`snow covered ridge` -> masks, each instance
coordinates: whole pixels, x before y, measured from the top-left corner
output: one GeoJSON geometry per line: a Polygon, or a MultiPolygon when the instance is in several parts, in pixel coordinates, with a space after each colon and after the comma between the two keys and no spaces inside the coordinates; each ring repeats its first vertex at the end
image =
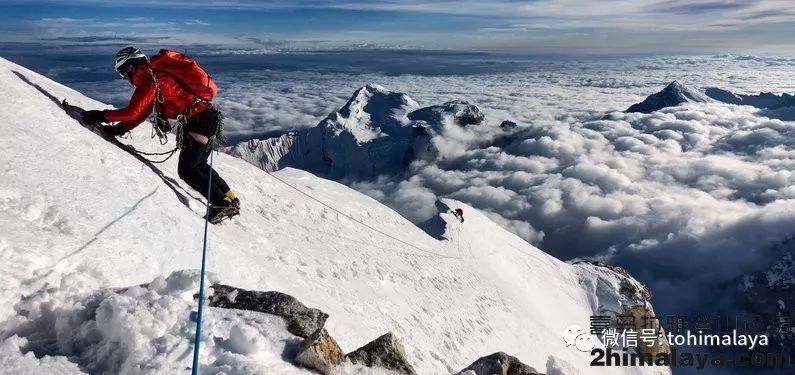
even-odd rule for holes
{"type": "MultiPolygon", "coordinates": [[[[273,174],[312,196],[314,200],[240,159],[217,153],[213,161],[244,203],[241,217],[210,229],[208,267],[214,281],[253,291],[279,291],[329,315],[323,327],[346,352],[360,347],[389,331],[402,340],[407,361],[418,374],[455,374],[482,356],[502,350],[541,372],[575,374],[669,374],[668,368],[590,368],[591,355],[565,346],[561,333],[570,325],[588,326],[591,314],[650,306],[629,287],[631,279],[604,267],[563,263],[500,227],[476,209],[454,200],[443,200],[446,207],[463,209],[466,220],[460,223],[450,212],[437,213],[445,228],[436,239],[384,205],[345,186],[289,167],[273,174]]],[[[101,108],[106,106],[18,65],[0,59],[0,103],[5,110],[0,127],[7,137],[0,162],[0,260],[0,368],[21,374],[109,372],[158,374],[180,372],[189,366],[196,277],[193,269],[198,268],[204,203],[177,178],[175,157],[160,165],[144,163],[87,131],[63,113],[56,102],[64,98],[83,108],[101,108]]],[[[287,320],[272,314],[210,307],[207,314],[201,361],[203,370],[243,374],[310,373],[294,364],[291,350],[298,343],[287,320]]],[[[171,145],[161,146],[151,140],[145,124],[124,141],[143,151],[167,151],[171,145]]],[[[342,366],[341,373],[362,373],[362,367],[342,366]]]]}
{"type": "Polygon", "coordinates": [[[357,90],[345,105],[312,128],[288,133],[277,138],[247,141],[234,147],[233,153],[271,172],[286,167],[298,168],[333,178],[351,177],[358,179],[370,179],[382,174],[400,174],[413,160],[433,157],[436,151],[430,141],[434,134],[444,132],[446,127],[476,125],[483,123],[484,115],[477,106],[466,101],[453,101],[439,105],[420,108],[419,104],[405,94],[388,90],[378,85],[370,84],[357,90]]]}
{"type": "MultiPolygon", "coordinates": [[[[684,84],[674,80],[660,92],[650,95],[643,101],[628,108],[625,112],[651,113],[667,107],[671,107],[689,103],[707,103],[715,101],[729,104],[742,105],[747,105],[762,109],[768,109],[773,110],[795,106],[795,96],[786,93],[779,95],[768,92],[764,92],[757,95],[735,94],[730,91],[714,87],[708,87],[701,89],[684,84]]],[[[761,114],[770,115],[770,113],[763,113],[761,114]]]]}

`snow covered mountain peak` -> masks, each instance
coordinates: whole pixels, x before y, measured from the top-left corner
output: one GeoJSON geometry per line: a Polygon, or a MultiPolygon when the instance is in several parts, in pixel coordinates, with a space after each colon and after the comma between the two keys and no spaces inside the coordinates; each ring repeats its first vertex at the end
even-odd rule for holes
{"type": "Polygon", "coordinates": [[[235,154],[269,171],[290,167],[306,170],[326,177],[337,178],[370,179],[383,174],[400,174],[413,160],[434,155],[431,138],[449,126],[464,126],[481,124],[485,117],[478,106],[468,101],[451,101],[443,104],[420,108],[419,104],[404,93],[390,91],[380,85],[370,84],[355,91],[351,98],[345,105],[312,128],[291,132],[275,138],[251,141],[237,145],[234,149],[235,154]]]}
{"type": "MultiPolygon", "coordinates": [[[[647,97],[644,101],[634,104],[624,112],[633,112],[650,113],[668,107],[681,105],[685,103],[696,103],[717,102],[736,105],[747,105],[762,109],[769,109],[773,110],[791,107],[795,107],[795,96],[785,93],[779,95],[768,92],[763,92],[759,94],[740,94],[716,87],[708,87],[700,89],[675,81],[673,81],[660,91],[647,97]]],[[[781,113],[767,112],[768,116],[771,113],[777,117],[782,117],[781,113]]]]}
{"type": "Polygon", "coordinates": [[[405,94],[396,92],[392,92],[376,84],[370,84],[357,90],[348,102],[338,111],[330,115],[322,124],[335,132],[335,136],[347,130],[360,143],[365,143],[381,136],[402,136],[405,127],[411,126],[407,114],[420,107],[415,101],[405,94]]]}
{"type": "Polygon", "coordinates": [[[669,95],[675,97],[683,102],[706,102],[710,99],[697,89],[681,83],[675,80],[665,87],[662,91],[665,95],[669,95]]]}
{"type": "MultiPolygon", "coordinates": [[[[268,174],[236,157],[215,153],[214,164],[243,202],[241,216],[209,229],[209,268],[213,280],[249,290],[283,292],[330,315],[324,326],[344,350],[352,350],[389,331],[403,338],[407,359],[419,374],[455,373],[485,354],[503,351],[544,372],[574,374],[668,374],[669,368],[590,367],[591,355],[565,346],[561,332],[572,324],[588,327],[590,317],[609,310],[621,312],[647,303],[622,293],[625,277],[602,266],[565,264],[503,229],[475,208],[447,199],[448,210],[438,212],[446,227],[436,239],[384,205],[343,185],[291,168],[268,174]],[[457,220],[450,209],[462,209],[464,222],[457,220]]],[[[7,135],[0,164],[4,176],[0,181],[0,283],[0,367],[20,374],[110,372],[157,374],[179,372],[190,366],[193,297],[200,258],[204,202],[177,177],[176,157],[161,164],[151,164],[85,130],[63,112],[57,102],[64,97],[73,104],[93,110],[107,106],[29,70],[0,58],[0,104],[6,110],[0,128],[7,135]],[[57,158],[44,158],[33,150],[46,150],[57,158]]],[[[291,354],[301,339],[288,331],[284,321],[274,315],[212,307],[207,309],[201,359],[202,373],[278,374],[310,374],[292,363],[291,354]]],[[[122,141],[142,151],[168,151],[170,146],[151,141],[146,123],[122,141]]],[[[284,138],[283,142],[313,150],[315,138],[284,138]]],[[[374,85],[369,91],[368,101],[382,94],[374,85]]]]}
{"type": "Polygon", "coordinates": [[[681,83],[677,81],[673,81],[660,91],[647,97],[643,102],[635,104],[628,108],[625,112],[633,112],[650,113],[666,107],[670,107],[687,103],[704,103],[713,101],[699,89],[681,83]]]}

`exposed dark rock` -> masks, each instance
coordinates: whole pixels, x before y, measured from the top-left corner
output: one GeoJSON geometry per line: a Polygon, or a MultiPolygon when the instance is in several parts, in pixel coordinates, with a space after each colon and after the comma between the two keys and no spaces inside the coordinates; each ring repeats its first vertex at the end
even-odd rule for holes
{"type": "Polygon", "coordinates": [[[636,332],[640,332],[644,329],[654,329],[658,337],[651,346],[639,345],[637,350],[641,353],[648,353],[653,355],[670,352],[670,347],[659,319],[657,318],[650,302],[652,295],[648,287],[634,279],[624,268],[599,262],[584,261],[572,262],[576,265],[601,267],[619,275],[618,297],[621,302],[621,310],[605,313],[614,317],[610,328],[624,329],[629,323],[636,332]],[[625,317],[632,317],[631,321],[624,317],[619,324],[618,316],[625,317]]]}
{"type": "Polygon", "coordinates": [[[515,129],[517,126],[518,125],[514,122],[510,120],[505,120],[499,125],[501,129],[506,131],[515,129]]]}
{"type": "Polygon", "coordinates": [[[304,340],[299,347],[295,360],[299,364],[303,366],[320,372],[323,374],[329,374],[333,368],[342,363],[344,357],[344,353],[337,343],[328,333],[325,329],[319,329],[304,340]]]}
{"type": "Polygon", "coordinates": [[[637,281],[629,274],[627,270],[619,266],[612,265],[601,262],[587,261],[578,261],[571,264],[589,264],[595,266],[606,268],[624,277],[623,278],[619,286],[621,293],[628,296],[637,296],[645,301],[651,301],[652,295],[648,287],[637,281]]]}
{"type": "Polygon", "coordinates": [[[503,352],[499,352],[483,357],[474,362],[468,367],[459,372],[459,375],[470,375],[472,372],[475,375],[544,375],[533,368],[523,363],[518,359],[503,352]]]}
{"type": "Polygon", "coordinates": [[[305,338],[323,327],[328,315],[319,309],[307,307],[295,298],[286,294],[274,291],[261,292],[257,291],[251,291],[221,284],[215,284],[210,287],[215,291],[210,300],[209,306],[213,307],[228,308],[261,312],[279,316],[285,319],[288,331],[297,336],[305,338]]]}
{"type": "Polygon", "coordinates": [[[631,316],[633,328],[636,332],[643,332],[642,329],[653,329],[656,334],[656,339],[651,346],[641,343],[636,349],[643,354],[651,354],[654,358],[657,354],[666,353],[670,353],[670,346],[665,335],[665,331],[661,325],[660,319],[656,318],[653,310],[650,304],[645,304],[626,308],[624,312],[624,316],[631,316]]]}
{"type": "Polygon", "coordinates": [[[396,336],[390,332],[376,339],[362,347],[346,355],[345,359],[350,361],[355,364],[359,364],[371,367],[378,367],[394,371],[401,374],[412,375],[416,374],[413,368],[406,359],[405,351],[402,344],[396,336]]]}
{"type": "Polygon", "coordinates": [[[422,120],[431,123],[442,123],[442,116],[452,114],[457,124],[462,126],[473,125],[478,125],[482,123],[485,117],[479,107],[465,100],[457,100],[438,105],[430,106],[419,109],[408,114],[408,118],[412,120],[422,120]]]}

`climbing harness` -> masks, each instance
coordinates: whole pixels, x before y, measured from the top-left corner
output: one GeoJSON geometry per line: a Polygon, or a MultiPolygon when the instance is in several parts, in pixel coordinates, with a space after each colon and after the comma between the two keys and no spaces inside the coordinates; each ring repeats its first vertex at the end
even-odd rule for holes
{"type": "Polygon", "coordinates": [[[157,137],[161,145],[165,145],[168,141],[168,137],[167,134],[173,129],[167,119],[160,117],[159,113],[156,113],[153,121],[152,122],[152,129],[151,138],[157,137]]]}

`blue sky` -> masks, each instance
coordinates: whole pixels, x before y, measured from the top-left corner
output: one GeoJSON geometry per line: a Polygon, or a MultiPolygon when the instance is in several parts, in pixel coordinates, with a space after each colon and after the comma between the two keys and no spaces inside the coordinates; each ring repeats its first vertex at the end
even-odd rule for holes
{"type": "Polygon", "coordinates": [[[502,51],[522,53],[590,54],[677,52],[715,52],[788,54],[794,43],[790,35],[795,35],[795,2],[774,0],[749,1],[743,0],[604,0],[600,1],[558,0],[515,1],[511,0],[472,1],[363,0],[226,1],[144,0],[14,1],[0,0],[0,42],[89,43],[147,43],[174,46],[205,45],[234,49],[292,50],[376,47],[502,51]]]}

